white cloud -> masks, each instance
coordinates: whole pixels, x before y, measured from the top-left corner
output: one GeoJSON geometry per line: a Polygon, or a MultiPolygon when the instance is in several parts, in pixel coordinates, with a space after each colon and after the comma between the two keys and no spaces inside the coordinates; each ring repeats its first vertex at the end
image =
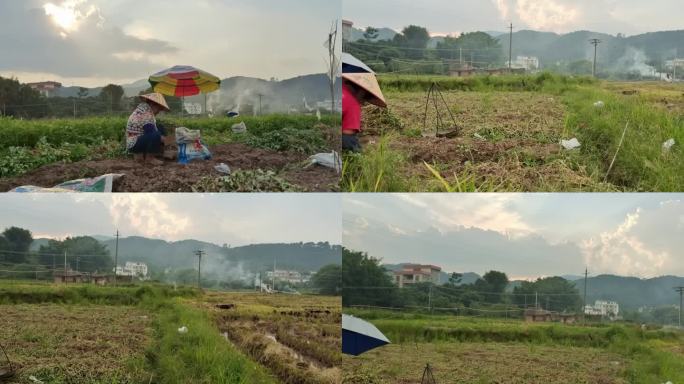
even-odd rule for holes
{"type": "Polygon", "coordinates": [[[520,199],[522,195],[504,194],[487,194],[469,195],[454,199],[452,195],[426,194],[400,194],[396,197],[403,201],[424,210],[433,226],[442,232],[454,231],[463,228],[477,228],[494,231],[513,238],[530,235],[537,232],[523,217],[516,209],[514,203],[520,199]]]}
{"type": "Polygon", "coordinates": [[[137,232],[137,234],[144,236],[169,240],[174,240],[180,235],[187,232],[191,223],[188,218],[174,213],[171,206],[154,194],[128,194],[124,195],[113,195],[109,207],[110,214],[116,227],[127,227],[137,232]]]}
{"type": "Polygon", "coordinates": [[[580,12],[577,2],[565,0],[493,0],[499,12],[501,19],[506,20],[511,20],[514,16],[528,27],[536,29],[563,32],[567,31],[579,21],[580,12]]]}
{"type": "Polygon", "coordinates": [[[650,209],[643,209],[639,208],[626,216],[623,222],[614,229],[606,231],[597,236],[588,239],[582,242],[581,246],[587,266],[596,273],[608,273],[637,276],[656,276],[668,274],[684,274],[684,267],[678,257],[678,253],[684,246],[684,226],[681,221],[684,216],[684,204],[680,201],[675,201],[662,202],[658,207],[650,209]]]}

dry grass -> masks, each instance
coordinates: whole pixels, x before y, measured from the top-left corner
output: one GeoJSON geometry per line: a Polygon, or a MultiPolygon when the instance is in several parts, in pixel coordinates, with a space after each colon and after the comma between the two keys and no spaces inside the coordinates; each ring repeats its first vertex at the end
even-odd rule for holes
{"type": "Polygon", "coordinates": [[[151,343],[151,320],[146,312],[136,308],[123,306],[74,306],[51,304],[34,305],[30,304],[0,305],[0,339],[6,347],[12,361],[18,369],[17,382],[28,382],[28,377],[33,376],[47,383],[67,382],[72,383],[94,383],[115,382],[122,383],[147,382],[152,374],[144,371],[144,353],[151,343]]]}
{"type": "MultiPolygon", "coordinates": [[[[437,126],[436,113],[432,104],[428,109],[427,129],[423,130],[426,94],[422,92],[388,93],[389,113],[378,112],[371,107],[366,109],[364,125],[365,145],[372,148],[378,143],[378,136],[392,132],[398,133],[391,141],[391,147],[407,155],[409,160],[400,171],[408,179],[417,180],[416,184],[423,190],[440,189],[424,163],[431,164],[445,179],[453,181],[466,174],[472,177],[477,185],[486,185],[486,190],[529,191],[554,191],[605,190],[609,187],[598,185],[576,159],[577,154],[564,151],[559,144],[560,140],[569,138],[564,131],[565,121],[565,108],[558,98],[548,94],[524,92],[508,92],[504,93],[444,91],[445,100],[456,120],[460,133],[458,138],[433,138],[437,126]]],[[[444,106],[438,104],[443,121],[451,121],[444,106]]]]}
{"type": "Polygon", "coordinates": [[[341,382],[340,362],[341,358],[341,298],[332,297],[297,295],[274,295],[241,293],[237,294],[215,292],[208,294],[195,304],[202,307],[213,315],[220,331],[242,351],[265,366],[284,383],[301,384],[335,384],[341,382]],[[227,309],[217,308],[215,304],[234,304],[235,308],[227,309]]]}
{"type": "Polygon", "coordinates": [[[426,363],[430,363],[437,382],[446,384],[461,383],[624,383],[620,376],[625,367],[625,362],[620,356],[597,348],[558,347],[544,346],[530,346],[519,344],[487,343],[408,343],[389,345],[369,352],[359,357],[344,357],[343,362],[345,373],[345,383],[351,384],[370,383],[382,384],[397,383],[419,383],[426,363]]]}

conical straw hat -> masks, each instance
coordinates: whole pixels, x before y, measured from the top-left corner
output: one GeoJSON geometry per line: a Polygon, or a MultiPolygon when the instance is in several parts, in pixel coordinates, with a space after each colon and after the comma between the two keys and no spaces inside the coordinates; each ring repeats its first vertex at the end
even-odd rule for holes
{"type": "Polygon", "coordinates": [[[170,109],[163,95],[159,93],[150,93],[152,94],[141,95],[140,98],[148,100],[153,102],[164,108],[165,110],[169,111],[170,109]]]}
{"type": "Polygon", "coordinates": [[[377,79],[373,73],[343,73],[342,77],[345,79],[367,91],[371,96],[367,101],[381,107],[386,107],[387,105],[377,79]]]}

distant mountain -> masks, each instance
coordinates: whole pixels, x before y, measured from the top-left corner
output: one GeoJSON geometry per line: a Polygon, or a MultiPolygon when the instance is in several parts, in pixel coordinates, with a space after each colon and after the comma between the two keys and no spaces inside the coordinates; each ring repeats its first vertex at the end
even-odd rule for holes
{"type": "MultiPolygon", "coordinates": [[[[474,283],[481,278],[478,274],[471,272],[462,273],[461,281],[459,285],[465,285],[474,283]]],[[[413,263],[402,263],[398,264],[385,264],[381,265],[388,271],[393,272],[403,269],[403,267],[413,263]]],[[[449,280],[451,273],[446,272],[442,271],[440,274],[439,284],[446,284],[449,280]]]]}
{"type": "Polygon", "coordinates": [[[584,276],[576,275],[563,275],[559,277],[561,277],[565,279],[565,280],[572,281],[578,281],[576,280],[584,279],[584,276]]]}
{"type": "MultiPolygon", "coordinates": [[[[324,243],[266,244],[259,244],[236,247],[221,246],[196,240],[186,240],[174,242],[140,237],[128,237],[119,239],[119,263],[130,261],[143,261],[159,269],[168,268],[195,268],[197,261],[195,251],[200,250],[204,251],[206,256],[202,259],[208,263],[240,265],[243,270],[254,272],[272,269],[275,260],[277,268],[305,271],[315,271],[326,265],[341,263],[341,247],[324,243]]],[[[110,239],[102,242],[110,251],[113,256],[115,248],[115,239],[110,239]]]]}
{"type": "MultiPolygon", "coordinates": [[[[684,277],[666,276],[648,279],[641,279],[633,277],[624,277],[612,275],[602,275],[588,278],[587,283],[587,301],[591,303],[597,300],[610,300],[618,302],[623,309],[637,309],[644,306],[649,307],[653,307],[679,304],[679,295],[674,291],[674,287],[680,286],[684,286],[684,277]]],[[[584,279],[574,281],[580,293],[584,291],[584,279]]]]}
{"type": "MultiPolygon", "coordinates": [[[[513,56],[533,56],[538,57],[543,66],[552,66],[559,63],[570,63],[582,60],[593,60],[593,46],[588,43],[590,39],[599,38],[601,42],[598,48],[598,58],[600,70],[610,72],[636,72],[645,75],[651,75],[654,68],[659,69],[664,66],[664,62],[674,58],[676,48],[684,49],[684,30],[655,32],[626,37],[622,35],[615,36],[603,33],[588,31],[580,31],[564,34],[524,30],[513,33],[513,56]]],[[[504,34],[498,37],[504,52],[508,56],[509,34],[504,34]]]]}
{"type": "MultiPolygon", "coordinates": [[[[594,49],[588,40],[596,38],[601,40],[598,51],[599,72],[610,73],[632,73],[644,76],[653,74],[654,70],[666,69],[665,62],[674,58],[677,50],[684,53],[684,30],[652,32],[633,36],[615,35],[591,31],[578,31],[562,34],[529,30],[520,30],[512,34],[513,56],[530,56],[538,58],[543,69],[558,66],[563,68],[583,60],[593,60],[594,49]]],[[[485,31],[491,36],[499,40],[504,58],[508,57],[510,36],[507,32],[485,31]]],[[[387,28],[381,28],[382,33],[375,41],[392,40],[397,32],[387,28]]],[[[352,41],[363,39],[363,31],[356,29],[352,35],[352,41]]],[[[428,48],[434,48],[443,37],[433,37],[428,44],[428,48]]]]}
{"type": "MultiPolygon", "coordinates": [[[[316,104],[331,99],[328,76],[322,73],[300,76],[280,81],[275,79],[269,80],[247,77],[231,77],[222,80],[220,90],[207,95],[207,106],[216,111],[238,109],[248,105],[255,111],[260,102],[265,112],[287,112],[291,107],[303,108],[306,103],[311,111],[320,107],[316,104]]],[[[130,84],[122,84],[126,97],[133,97],[150,87],[149,81],[143,79],[130,84]]],[[[61,88],[55,93],[55,97],[77,97],[81,87],[74,86],[61,88]]],[[[99,95],[103,87],[86,88],[85,97],[93,97],[99,95]]],[[[185,98],[186,102],[204,104],[205,95],[199,95],[185,98]]],[[[341,95],[341,81],[336,82],[335,92],[341,95]]],[[[329,108],[326,103],[322,108],[329,108]]]]}

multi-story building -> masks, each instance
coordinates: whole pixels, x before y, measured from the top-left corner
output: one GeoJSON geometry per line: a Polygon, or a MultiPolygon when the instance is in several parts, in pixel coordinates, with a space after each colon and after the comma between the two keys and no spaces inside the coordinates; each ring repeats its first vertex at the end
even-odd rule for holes
{"type": "Polygon", "coordinates": [[[124,266],[116,266],[115,274],[118,276],[128,276],[137,277],[143,279],[147,277],[148,273],[148,267],[145,263],[139,262],[126,262],[124,266]]]}
{"type": "Polygon", "coordinates": [[[619,303],[612,301],[596,300],[593,306],[591,305],[586,305],[583,312],[587,315],[595,316],[599,316],[613,318],[617,318],[619,315],[619,303]]]}
{"type": "Polygon", "coordinates": [[[441,268],[433,265],[426,265],[408,264],[403,266],[401,270],[394,272],[394,280],[398,287],[402,288],[406,285],[429,282],[435,284],[439,283],[441,268]]]}
{"type": "Polygon", "coordinates": [[[266,276],[268,281],[274,280],[282,282],[284,281],[290,283],[302,283],[306,282],[306,280],[303,275],[303,274],[297,271],[283,270],[277,270],[271,271],[266,272],[266,276]]]}

